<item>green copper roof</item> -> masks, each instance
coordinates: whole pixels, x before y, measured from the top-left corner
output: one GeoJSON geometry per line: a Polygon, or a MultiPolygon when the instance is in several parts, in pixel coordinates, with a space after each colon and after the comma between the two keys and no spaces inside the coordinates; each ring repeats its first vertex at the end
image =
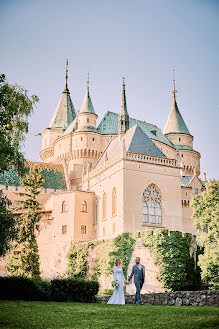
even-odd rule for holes
{"type": "Polygon", "coordinates": [[[180,150],[189,150],[197,152],[198,151],[195,151],[192,147],[185,145],[174,145],[175,147],[175,149],[180,150]]]}
{"type": "Polygon", "coordinates": [[[75,118],[76,117],[76,113],[72,102],[68,88],[65,88],[63,92],[59,102],[53,115],[49,124],[48,128],[59,128],[66,129],[72,122],[75,118]]]}
{"type": "Polygon", "coordinates": [[[80,110],[79,113],[91,113],[96,114],[92,103],[89,91],[89,90],[88,86],[87,88],[84,100],[80,110]]]}
{"type": "Polygon", "coordinates": [[[172,107],[167,121],[163,131],[166,136],[166,134],[175,133],[181,133],[190,135],[190,133],[184,121],[178,108],[176,101],[174,97],[172,107]]]}
{"type": "MultiPolygon", "coordinates": [[[[62,172],[57,170],[51,169],[43,169],[42,171],[42,175],[45,175],[45,184],[44,188],[47,189],[55,189],[53,190],[61,189],[65,189],[65,183],[64,178],[62,172]]],[[[19,187],[21,183],[21,179],[18,175],[15,169],[12,168],[8,170],[1,173],[0,174],[0,185],[8,186],[12,186],[19,187]]]]}
{"type": "Polygon", "coordinates": [[[99,160],[95,166],[95,168],[101,166],[104,162],[106,158],[109,160],[111,159],[121,152],[125,143],[125,148],[127,152],[143,155],[166,158],[166,157],[163,153],[155,144],[144,132],[139,126],[136,125],[131,128],[120,138],[120,136],[114,139],[110,142],[99,160]]]}
{"type": "MultiPolygon", "coordinates": [[[[127,136],[131,135],[130,142],[130,143],[127,147],[127,151],[133,153],[148,155],[157,157],[161,157],[166,158],[166,157],[163,153],[153,142],[144,132],[140,127],[136,125],[137,126],[132,127],[126,134],[127,136]]],[[[129,138],[124,137],[125,141],[129,138]]]]}
{"type": "MultiPolygon", "coordinates": [[[[181,176],[181,187],[191,187],[190,184],[194,176],[181,176]]],[[[205,182],[204,182],[198,177],[197,177],[200,182],[202,186],[202,189],[205,189],[205,182]]]]}
{"type": "Polygon", "coordinates": [[[189,187],[189,183],[190,183],[193,177],[194,176],[181,176],[181,186],[184,187],[189,187]]]}
{"type": "MultiPolygon", "coordinates": [[[[137,124],[139,124],[138,125],[150,139],[159,141],[173,148],[174,148],[173,144],[172,144],[157,126],[149,123],[131,118],[129,118],[129,129],[137,124]]],[[[118,134],[118,114],[113,112],[108,111],[103,118],[100,123],[97,129],[98,132],[103,135],[108,135],[112,134],[113,135],[118,134]]]]}

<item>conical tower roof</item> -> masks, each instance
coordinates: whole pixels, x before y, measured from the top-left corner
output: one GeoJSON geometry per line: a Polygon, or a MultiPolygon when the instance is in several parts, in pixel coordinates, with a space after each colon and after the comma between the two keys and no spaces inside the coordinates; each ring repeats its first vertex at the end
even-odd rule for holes
{"type": "Polygon", "coordinates": [[[91,100],[89,89],[89,74],[88,76],[87,87],[85,96],[81,107],[79,111],[79,113],[89,113],[96,114],[91,100]]]}
{"type": "Polygon", "coordinates": [[[50,121],[48,128],[61,128],[66,129],[72,122],[75,118],[76,117],[76,113],[71,99],[70,94],[67,83],[68,76],[67,75],[68,69],[67,71],[68,60],[66,63],[66,73],[65,84],[65,88],[62,93],[62,95],[57,106],[55,111],[50,121]]]}
{"type": "MultiPolygon", "coordinates": [[[[176,100],[176,95],[177,91],[175,88],[175,81],[173,77],[173,92],[172,90],[173,96],[173,101],[171,110],[163,132],[165,134],[176,133],[189,134],[190,136],[190,133],[186,125],[178,108],[176,100]]],[[[174,69],[173,72],[174,74],[174,69]]]]}

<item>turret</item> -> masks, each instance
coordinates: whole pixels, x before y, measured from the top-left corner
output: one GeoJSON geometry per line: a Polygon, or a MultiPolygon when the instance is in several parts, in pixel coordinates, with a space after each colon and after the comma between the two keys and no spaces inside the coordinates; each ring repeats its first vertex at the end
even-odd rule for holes
{"type": "Polygon", "coordinates": [[[129,115],[127,109],[126,99],[125,86],[125,82],[123,77],[123,83],[122,98],[121,109],[120,113],[118,117],[118,131],[120,135],[122,135],[126,133],[129,129],[129,115]]]}
{"type": "Polygon", "coordinates": [[[193,137],[190,133],[182,116],[178,108],[176,100],[176,95],[177,91],[175,88],[174,67],[173,69],[173,88],[172,92],[173,96],[172,107],[168,119],[164,128],[163,132],[172,144],[174,144],[176,151],[176,158],[181,158],[181,162],[184,168],[183,175],[193,175],[194,169],[199,176],[200,172],[200,156],[199,152],[195,151],[193,148],[193,137]]]}
{"type": "Polygon", "coordinates": [[[76,117],[76,113],[71,99],[70,94],[68,87],[68,61],[67,59],[66,64],[65,87],[62,93],[61,97],[54,113],[47,128],[45,130],[41,135],[42,137],[42,145],[40,155],[43,161],[48,162],[52,161],[53,157],[53,153],[51,149],[54,142],[62,135],[64,130],[69,126],[76,117]]]}
{"type": "Polygon", "coordinates": [[[91,99],[89,89],[89,75],[88,73],[87,87],[86,92],[83,103],[78,113],[77,118],[77,131],[92,131],[96,132],[96,121],[98,116],[97,115],[95,112],[91,99]]]}

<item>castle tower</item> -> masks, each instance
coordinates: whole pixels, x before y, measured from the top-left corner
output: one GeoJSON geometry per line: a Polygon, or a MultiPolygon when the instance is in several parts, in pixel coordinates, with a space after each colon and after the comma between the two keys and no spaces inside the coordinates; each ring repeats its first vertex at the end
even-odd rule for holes
{"type": "Polygon", "coordinates": [[[123,77],[123,84],[122,97],[121,110],[118,119],[118,131],[120,135],[123,134],[125,134],[128,129],[129,131],[129,115],[127,109],[126,99],[125,88],[125,82],[123,77]]]}
{"type": "Polygon", "coordinates": [[[193,175],[195,171],[198,176],[200,173],[200,154],[193,149],[193,137],[190,133],[182,116],[178,108],[176,100],[176,96],[177,90],[176,91],[175,86],[174,67],[173,69],[173,88],[172,92],[173,96],[172,107],[167,121],[164,128],[163,132],[169,140],[175,147],[177,151],[177,159],[181,158],[180,162],[183,164],[184,169],[183,174],[186,175],[193,175]]]}
{"type": "Polygon", "coordinates": [[[65,129],[69,126],[76,117],[76,113],[71,99],[70,94],[68,87],[68,61],[67,59],[66,64],[65,87],[62,93],[61,97],[54,113],[47,128],[45,130],[41,135],[42,137],[42,145],[41,149],[40,156],[44,162],[51,162],[53,157],[52,146],[56,139],[60,137],[65,129]]]}
{"type": "Polygon", "coordinates": [[[96,133],[96,121],[98,116],[97,115],[95,112],[91,99],[89,89],[89,73],[88,76],[86,92],[83,103],[78,113],[77,118],[77,131],[95,131],[96,133]]]}

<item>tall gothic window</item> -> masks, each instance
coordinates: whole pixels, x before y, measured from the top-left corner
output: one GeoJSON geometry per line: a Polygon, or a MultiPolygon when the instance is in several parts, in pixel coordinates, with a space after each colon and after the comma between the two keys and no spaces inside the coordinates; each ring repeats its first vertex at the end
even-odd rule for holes
{"type": "Polygon", "coordinates": [[[115,186],[112,191],[112,216],[115,216],[117,213],[117,192],[115,186]]]}
{"type": "Polygon", "coordinates": [[[142,219],[143,223],[160,224],[162,223],[162,215],[161,196],[159,190],[153,185],[149,185],[145,190],[143,194],[142,201],[142,219]]]}
{"type": "Polygon", "coordinates": [[[102,206],[102,219],[104,220],[106,218],[107,214],[107,197],[105,192],[103,193],[102,206]]]}
{"type": "Polygon", "coordinates": [[[67,210],[67,203],[68,202],[64,201],[62,203],[62,212],[66,212],[67,210]]]}
{"type": "Polygon", "coordinates": [[[87,212],[87,205],[86,201],[82,201],[84,202],[81,204],[81,211],[83,212],[87,212]]]}

